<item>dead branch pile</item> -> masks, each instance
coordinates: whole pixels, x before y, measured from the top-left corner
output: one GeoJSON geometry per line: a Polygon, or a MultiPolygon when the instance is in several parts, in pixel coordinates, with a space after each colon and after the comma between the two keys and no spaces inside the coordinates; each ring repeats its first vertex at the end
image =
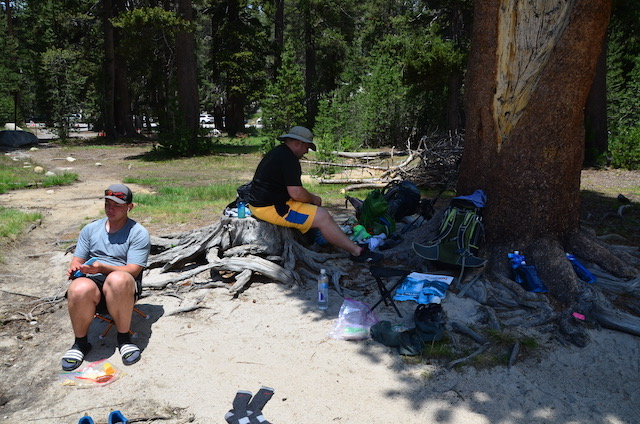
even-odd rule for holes
{"type": "Polygon", "coordinates": [[[419,141],[416,148],[411,148],[409,142],[406,151],[387,151],[362,153],[334,152],[337,157],[347,158],[348,162],[305,161],[301,162],[327,167],[346,168],[360,168],[368,171],[371,176],[367,178],[321,178],[317,181],[322,184],[349,184],[343,191],[350,191],[358,189],[367,189],[383,187],[392,182],[408,179],[418,186],[425,187],[454,188],[456,183],[458,171],[458,167],[463,150],[463,134],[456,133],[447,135],[437,134],[425,135],[419,141]],[[403,158],[399,163],[394,163],[395,158],[403,158]],[[382,160],[388,161],[386,165],[382,164],[382,160]]]}

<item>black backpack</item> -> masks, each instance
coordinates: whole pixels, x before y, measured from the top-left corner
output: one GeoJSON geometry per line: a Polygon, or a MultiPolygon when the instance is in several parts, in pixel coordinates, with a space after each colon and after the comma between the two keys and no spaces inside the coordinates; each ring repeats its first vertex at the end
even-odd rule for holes
{"type": "Polygon", "coordinates": [[[391,183],[383,190],[383,194],[387,202],[387,211],[397,222],[402,220],[404,217],[413,215],[419,211],[421,196],[419,189],[409,180],[402,180],[404,181],[391,183]]]}

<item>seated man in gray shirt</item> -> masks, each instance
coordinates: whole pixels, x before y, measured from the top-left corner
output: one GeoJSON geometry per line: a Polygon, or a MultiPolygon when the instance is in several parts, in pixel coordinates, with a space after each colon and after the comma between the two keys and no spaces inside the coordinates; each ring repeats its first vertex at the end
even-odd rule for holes
{"type": "Polygon", "coordinates": [[[117,343],[124,366],[136,363],[141,358],[141,351],[131,340],[129,332],[134,304],[141,292],[142,270],[146,267],[150,249],[150,235],[144,227],[128,217],[128,213],[134,207],[132,191],[126,186],[121,184],[113,184],[106,190],[104,196],[106,217],[90,223],[81,230],[74,255],[66,274],[72,281],[67,291],[68,309],[75,338],[73,346],[62,357],[62,370],[69,371],[78,368],[92,347],[87,338],[89,327],[97,310],[104,310],[113,318],[117,331],[117,343]]]}

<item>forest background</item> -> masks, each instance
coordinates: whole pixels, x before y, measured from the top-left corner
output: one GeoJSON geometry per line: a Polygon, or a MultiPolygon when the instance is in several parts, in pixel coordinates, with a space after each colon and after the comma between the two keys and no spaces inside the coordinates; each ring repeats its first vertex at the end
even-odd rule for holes
{"type": "MultiPolygon", "coordinates": [[[[0,122],[42,122],[55,128],[63,140],[79,118],[106,135],[106,142],[139,137],[141,132],[157,132],[159,147],[176,156],[209,153],[215,140],[202,125],[201,113],[210,114],[217,129],[232,135],[248,132],[264,136],[264,149],[269,149],[275,135],[298,123],[313,128],[322,155],[338,150],[416,145],[425,134],[463,132],[465,118],[462,98],[473,15],[472,0],[403,1],[225,0],[128,1],[3,0],[0,45],[0,122]],[[260,129],[245,129],[248,118],[261,118],[260,129]]],[[[632,168],[640,167],[640,54],[640,4],[630,0],[615,0],[606,41],[585,112],[586,138],[586,163],[632,168]]]]}

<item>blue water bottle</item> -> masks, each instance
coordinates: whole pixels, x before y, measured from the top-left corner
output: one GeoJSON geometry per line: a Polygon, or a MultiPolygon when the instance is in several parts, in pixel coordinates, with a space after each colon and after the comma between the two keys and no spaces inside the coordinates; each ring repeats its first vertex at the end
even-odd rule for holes
{"type": "MultiPolygon", "coordinates": [[[[73,275],[74,278],[83,277],[85,274],[79,270],[76,270],[73,275]]],[[[92,257],[82,264],[86,265],[90,265],[94,263],[97,259],[93,257],[92,257]]]]}
{"type": "Polygon", "coordinates": [[[583,281],[590,284],[595,282],[596,280],[592,273],[590,273],[584,265],[578,261],[576,257],[572,254],[566,253],[566,257],[570,262],[577,276],[583,281]]]}
{"type": "Polygon", "coordinates": [[[508,253],[508,257],[510,260],[513,271],[514,279],[518,284],[522,284],[523,281],[520,275],[517,271],[518,267],[525,263],[525,259],[524,255],[521,255],[519,251],[515,251],[512,253],[508,253]]]}
{"type": "Polygon", "coordinates": [[[241,201],[237,203],[238,214],[238,218],[242,219],[246,217],[246,210],[245,203],[241,201]]]}

